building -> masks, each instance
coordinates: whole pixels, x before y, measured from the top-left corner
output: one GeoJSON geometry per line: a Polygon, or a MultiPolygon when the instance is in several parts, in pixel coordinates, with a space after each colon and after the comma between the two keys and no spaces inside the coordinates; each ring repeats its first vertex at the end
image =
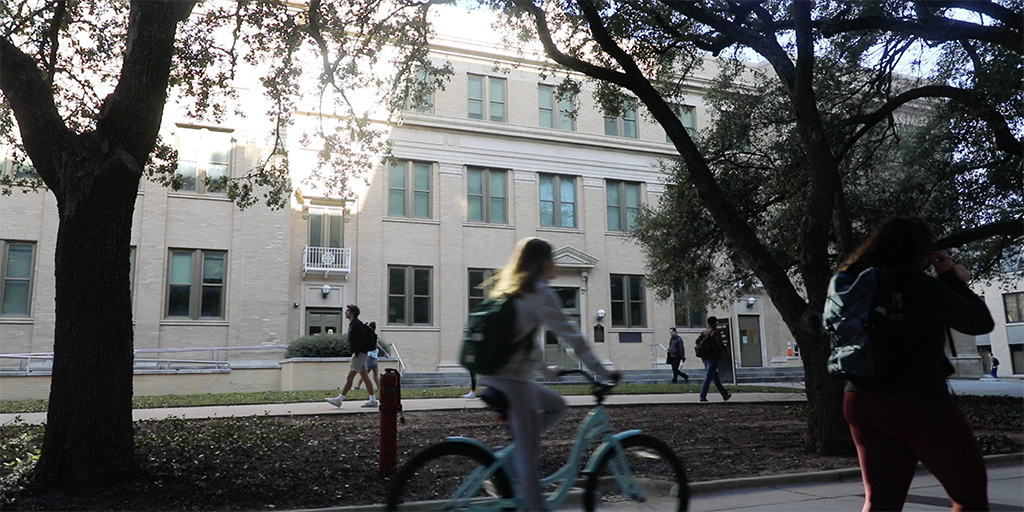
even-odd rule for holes
{"type": "MultiPolygon", "coordinates": [[[[236,176],[272,154],[272,123],[259,117],[264,110],[256,81],[238,78],[239,103],[256,114],[214,126],[183,123],[169,102],[163,135],[180,150],[179,172],[186,176],[186,187],[176,192],[146,180],[139,191],[132,237],[132,284],[136,349],[164,358],[217,359],[208,348],[228,348],[235,363],[274,365],[284,356],[280,347],[301,336],[344,329],[343,306],[359,303],[364,321],[375,320],[383,341],[395,344],[408,370],[420,372],[462,372],[456,361],[467,313],[486,293],[478,285],[504,264],[517,239],[542,236],[554,245],[558,274],[553,283],[571,316],[594,342],[599,357],[617,369],[650,369],[664,362],[670,327],[677,327],[689,346],[685,369],[702,367],[690,348],[708,313],[729,320],[736,370],[800,366],[799,350],[774,307],[763,293],[746,294],[722,308],[657,300],[644,286],[644,253],[628,237],[632,220],[640,204],[657,204],[666,186],[657,162],[676,154],[661,128],[633,109],[611,118],[594,107],[588,89],[576,98],[558,98],[555,77],[541,75],[545,64],[539,57],[511,56],[497,44],[486,43],[487,23],[469,23],[453,7],[444,18],[457,37],[440,30],[431,55],[456,70],[446,88],[390,123],[393,158],[368,171],[368,184],[354,201],[319,194],[314,186],[298,185],[287,210],[253,207],[240,212],[217,186],[205,186],[203,177],[236,176]]],[[[0,197],[3,284],[0,352],[8,354],[45,353],[53,346],[53,254],[57,224],[56,207],[51,194],[40,192],[0,197]]],[[[993,315],[1007,321],[989,337],[958,337],[961,375],[981,375],[982,354],[993,353],[1003,361],[1002,374],[1024,373],[1023,281],[1018,281],[1014,293],[985,290],[993,315]]],[[[678,111],[685,124],[697,131],[707,119],[700,91],[716,70],[710,59],[701,74],[690,79],[678,111]]],[[[318,149],[301,146],[297,134],[311,118],[300,118],[287,143],[297,184],[318,149]]],[[[576,365],[571,348],[541,332],[549,364],[576,365]]]]}

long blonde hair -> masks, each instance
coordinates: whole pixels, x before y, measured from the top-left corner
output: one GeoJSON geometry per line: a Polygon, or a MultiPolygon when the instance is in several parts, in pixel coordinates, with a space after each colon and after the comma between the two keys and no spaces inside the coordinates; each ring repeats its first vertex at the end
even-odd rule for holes
{"type": "Polygon", "coordinates": [[[543,279],[545,262],[552,258],[552,247],[547,241],[534,237],[529,237],[521,240],[517,243],[510,256],[508,263],[493,276],[486,284],[491,284],[489,295],[492,299],[504,296],[516,296],[523,292],[530,292],[534,290],[536,282],[543,279]]]}

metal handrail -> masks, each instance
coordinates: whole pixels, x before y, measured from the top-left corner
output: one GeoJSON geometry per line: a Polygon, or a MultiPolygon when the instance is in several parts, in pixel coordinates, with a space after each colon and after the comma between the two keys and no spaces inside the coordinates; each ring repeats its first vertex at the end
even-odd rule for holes
{"type": "MultiPolygon", "coordinates": [[[[133,362],[188,362],[194,364],[205,364],[212,365],[216,368],[225,367],[230,368],[230,363],[226,361],[226,357],[222,358],[222,352],[243,351],[278,350],[286,350],[289,345],[261,345],[257,346],[227,347],[168,348],[160,349],[137,349],[133,351],[133,362]],[[139,358],[138,355],[153,354],[160,354],[187,353],[190,352],[210,352],[212,357],[211,361],[199,360],[157,358],[139,358]]],[[[0,358],[20,360],[15,371],[29,373],[36,371],[52,371],[53,352],[42,352],[38,353],[16,353],[0,354],[0,358]],[[37,361],[41,361],[41,364],[32,364],[37,361]]],[[[0,370],[11,371],[11,369],[0,367],[0,370]]]]}
{"type": "Polygon", "coordinates": [[[652,367],[656,369],[660,365],[667,364],[665,363],[659,363],[657,347],[661,347],[667,354],[668,350],[664,345],[659,342],[650,344],[649,349],[649,353],[653,356],[653,360],[652,367]]]}
{"type": "Polygon", "coordinates": [[[405,375],[406,367],[398,350],[396,345],[394,343],[390,343],[388,352],[390,357],[394,358],[398,360],[399,370],[399,375],[405,375]]]}

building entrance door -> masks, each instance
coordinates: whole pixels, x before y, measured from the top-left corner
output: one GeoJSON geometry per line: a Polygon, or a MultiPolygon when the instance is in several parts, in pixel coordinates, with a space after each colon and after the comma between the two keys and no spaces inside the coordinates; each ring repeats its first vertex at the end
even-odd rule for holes
{"type": "Polygon", "coordinates": [[[763,367],[762,352],[759,327],[759,317],[755,315],[738,315],[738,324],[740,363],[740,367],[763,367]]]}
{"type": "MultiPolygon", "coordinates": [[[[546,365],[556,365],[568,369],[578,369],[580,364],[571,347],[563,341],[553,332],[545,329],[543,333],[544,347],[544,361],[546,365]]],[[[562,300],[564,307],[563,311],[575,325],[579,329],[580,316],[579,287],[552,287],[562,300]]]]}
{"type": "Polygon", "coordinates": [[[342,322],[342,310],[337,308],[310,308],[306,310],[306,335],[311,335],[332,332],[338,333],[341,332],[342,322]]]}

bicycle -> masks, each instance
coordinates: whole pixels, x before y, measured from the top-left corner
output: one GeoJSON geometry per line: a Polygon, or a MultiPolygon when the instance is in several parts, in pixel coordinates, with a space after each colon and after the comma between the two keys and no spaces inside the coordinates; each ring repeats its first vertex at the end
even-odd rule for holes
{"type": "MultiPolygon", "coordinates": [[[[603,402],[615,385],[597,382],[589,373],[579,370],[563,371],[561,375],[582,374],[590,381],[596,404],[582,422],[565,465],[541,481],[541,489],[556,488],[544,497],[547,510],[557,510],[583,480],[583,509],[592,511],[603,499],[621,501],[610,494],[617,489],[624,498],[638,502],[670,500],[676,510],[686,511],[689,503],[689,488],[682,464],[667,444],[636,429],[613,433],[603,402]],[[582,472],[584,452],[595,442],[601,443],[590,455],[582,472]]],[[[465,437],[449,437],[443,441],[423,449],[402,466],[388,486],[386,510],[520,510],[513,456],[514,442],[496,451],[480,441],[465,437]]],[[[491,395],[487,403],[503,415],[507,408],[507,400],[502,404],[503,395],[491,395]]]]}

